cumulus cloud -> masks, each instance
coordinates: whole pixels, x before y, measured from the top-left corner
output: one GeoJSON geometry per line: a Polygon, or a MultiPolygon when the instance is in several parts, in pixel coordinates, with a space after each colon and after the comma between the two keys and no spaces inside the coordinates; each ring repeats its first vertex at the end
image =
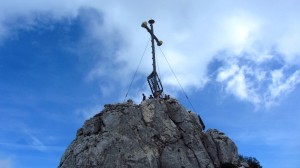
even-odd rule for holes
{"type": "MultiPolygon", "coordinates": [[[[90,13],[85,23],[86,31],[86,36],[82,37],[88,44],[101,42],[105,46],[95,50],[95,56],[101,57],[87,78],[91,80],[100,80],[104,92],[107,88],[116,87],[123,88],[127,86],[137,66],[140,56],[149,37],[148,33],[140,27],[141,22],[151,18],[156,19],[155,30],[158,38],[164,41],[162,48],[166,57],[170,62],[183,86],[187,90],[200,89],[212,80],[223,84],[226,92],[235,96],[239,99],[257,104],[267,104],[276,100],[280,95],[285,94],[293,90],[299,82],[299,74],[297,70],[291,71],[291,67],[299,67],[299,57],[300,51],[296,44],[300,44],[299,24],[299,13],[294,1],[253,1],[249,2],[233,1],[218,1],[213,3],[204,1],[154,1],[149,2],[135,1],[97,1],[93,0],[85,1],[81,0],[73,1],[39,1],[31,0],[25,5],[17,5],[17,1],[8,1],[1,3],[0,26],[0,39],[11,32],[8,22],[18,17],[29,18],[24,24],[32,25],[38,13],[45,13],[55,19],[68,18],[73,18],[83,14],[90,13]],[[217,68],[218,72],[215,79],[208,74],[207,67],[216,59],[221,60],[224,64],[217,68]],[[278,70],[284,72],[280,78],[275,74],[278,70]],[[282,65],[278,67],[272,65],[278,64],[282,65]]],[[[166,62],[162,61],[159,65],[163,81],[167,88],[173,88],[180,90],[175,78],[173,78],[166,62]]],[[[151,58],[149,50],[142,63],[137,77],[144,77],[151,72],[151,58]]],[[[163,60],[162,55],[158,55],[158,59],[163,60]]]]}

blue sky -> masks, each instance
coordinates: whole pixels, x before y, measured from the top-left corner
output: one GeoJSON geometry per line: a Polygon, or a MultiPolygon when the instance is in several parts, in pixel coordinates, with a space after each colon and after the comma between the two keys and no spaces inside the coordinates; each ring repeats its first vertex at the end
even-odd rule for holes
{"type": "MultiPolygon", "coordinates": [[[[300,133],[300,107],[298,99],[300,92],[300,50],[298,46],[300,39],[299,2],[291,0],[287,1],[208,1],[150,1],[117,1],[112,2],[91,0],[87,1],[79,0],[72,1],[60,0],[44,1],[30,0],[23,4],[16,0],[1,1],[0,12],[0,115],[0,168],[20,168],[57,167],[64,151],[75,137],[77,129],[81,127],[84,121],[101,110],[104,104],[122,102],[125,97],[128,87],[149,40],[149,34],[140,27],[141,23],[152,18],[156,20],[154,27],[157,37],[165,42],[161,47],[196,110],[201,116],[208,128],[216,128],[226,133],[237,145],[241,155],[256,157],[265,168],[295,168],[299,165],[300,133]]],[[[187,109],[191,108],[161,53],[158,49],[157,54],[159,73],[166,92],[177,98],[187,109]]],[[[150,94],[145,78],[151,71],[151,53],[149,44],[147,50],[127,98],[132,98],[137,104],[141,99],[141,93],[150,94]]]]}

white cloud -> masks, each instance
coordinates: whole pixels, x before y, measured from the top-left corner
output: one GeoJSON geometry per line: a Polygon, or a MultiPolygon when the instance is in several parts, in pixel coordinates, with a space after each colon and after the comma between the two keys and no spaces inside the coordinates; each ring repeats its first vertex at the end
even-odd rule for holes
{"type": "MultiPolygon", "coordinates": [[[[234,55],[238,55],[245,50],[248,50],[254,42],[255,39],[258,34],[259,26],[259,20],[251,17],[246,14],[242,12],[238,12],[227,18],[226,18],[222,24],[223,28],[223,32],[225,35],[224,39],[223,39],[225,44],[226,50],[228,49],[232,51],[234,55]]],[[[221,37],[223,36],[222,34],[221,37]]]]}
{"type": "MultiPolygon", "coordinates": [[[[225,83],[225,89],[228,93],[232,93],[235,96],[241,100],[245,100],[251,102],[255,104],[259,103],[259,99],[258,96],[254,90],[253,85],[253,81],[249,80],[247,76],[250,75],[248,74],[254,75],[254,73],[252,69],[246,66],[239,67],[237,64],[232,63],[229,67],[225,68],[221,68],[219,72],[218,71],[217,80],[218,82],[225,83]]],[[[260,74],[259,74],[257,78],[262,78],[260,74]]]]}
{"type": "Polygon", "coordinates": [[[235,58],[233,59],[223,60],[225,67],[221,67],[217,73],[216,81],[220,83],[225,86],[225,90],[226,92],[235,96],[240,100],[247,101],[253,103],[257,107],[264,107],[268,108],[279,103],[281,99],[290,93],[300,82],[300,74],[299,70],[295,70],[287,66],[282,66],[276,69],[269,68],[268,66],[261,66],[254,61],[248,59],[245,64],[239,65],[241,61],[238,60],[242,58],[235,58]]]}
{"type": "Polygon", "coordinates": [[[286,61],[287,62],[291,64],[298,63],[299,65],[300,61],[300,49],[298,45],[300,42],[300,34],[299,30],[300,28],[300,24],[299,22],[293,23],[292,21],[292,24],[288,25],[287,29],[286,30],[280,38],[279,36],[278,45],[278,50],[285,56],[284,58],[286,61]]]}
{"type": "Polygon", "coordinates": [[[299,70],[295,71],[294,73],[289,76],[285,76],[282,69],[278,70],[274,70],[271,74],[272,78],[272,82],[271,85],[269,85],[270,96],[273,97],[278,97],[282,95],[284,95],[292,91],[295,87],[300,81],[300,74],[299,70]]]}
{"type": "MultiPolygon", "coordinates": [[[[216,58],[225,61],[225,67],[221,67],[216,80],[226,85],[226,91],[243,100],[249,101],[255,104],[259,102],[269,102],[287,91],[291,91],[298,83],[299,75],[282,74],[291,82],[281,82],[277,84],[268,83],[271,74],[276,68],[265,69],[263,64],[268,64],[277,59],[282,59],[286,70],[291,66],[300,66],[299,57],[300,51],[297,45],[300,41],[299,28],[300,23],[299,18],[300,14],[295,1],[262,1],[257,0],[248,2],[234,1],[218,1],[214,2],[198,1],[155,1],[147,2],[134,0],[130,1],[108,1],[84,0],[70,1],[63,0],[57,1],[42,1],[33,0],[26,2],[26,5],[18,5],[18,0],[1,2],[0,12],[0,38],[4,38],[11,31],[9,22],[19,17],[29,20],[23,24],[33,25],[39,13],[44,13],[56,19],[65,18],[73,18],[92,9],[96,11],[97,15],[91,15],[86,23],[86,33],[85,40],[92,42],[104,42],[105,46],[94,51],[96,56],[101,52],[106,55],[105,62],[99,62],[89,75],[89,80],[104,79],[111,82],[102,85],[104,90],[111,86],[118,81],[117,87],[125,88],[134,72],[145,44],[149,37],[148,33],[140,27],[141,22],[151,18],[156,19],[155,32],[159,38],[165,42],[162,48],[183,86],[186,90],[202,88],[210,80],[207,74],[207,67],[216,58]],[[263,87],[269,89],[268,93],[259,94],[263,87]],[[231,60],[236,60],[230,68],[231,60]],[[262,86],[257,82],[266,84],[262,86]]],[[[161,74],[166,87],[180,89],[174,77],[173,78],[166,62],[161,62],[160,67],[161,74]]],[[[151,58],[149,50],[143,61],[139,73],[145,77],[151,72],[151,58]]]]}
{"type": "Polygon", "coordinates": [[[239,73],[233,77],[233,79],[228,82],[227,87],[226,89],[232,92],[236,95],[242,99],[244,99],[248,97],[247,88],[244,74],[240,72],[241,73],[239,73]]]}
{"type": "Polygon", "coordinates": [[[233,65],[226,69],[225,68],[221,68],[219,73],[217,77],[217,81],[221,82],[228,79],[229,78],[233,76],[239,71],[239,67],[237,65],[233,65]]]}

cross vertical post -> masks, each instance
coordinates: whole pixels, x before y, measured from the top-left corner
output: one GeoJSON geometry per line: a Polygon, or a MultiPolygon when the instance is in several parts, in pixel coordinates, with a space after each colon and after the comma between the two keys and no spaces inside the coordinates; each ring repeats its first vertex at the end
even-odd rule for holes
{"type": "MultiPolygon", "coordinates": [[[[153,28],[154,20],[149,20],[150,28],[151,34],[150,32],[151,36],[152,50],[153,69],[153,72],[156,73],[156,65],[155,52],[154,37],[154,32],[153,28]]],[[[156,93],[158,89],[157,88],[157,80],[158,79],[154,78],[153,89],[154,87],[154,92],[156,93]]]]}
{"type": "Polygon", "coordinates": [[[146,29],[150,34],[151,35],[152,51],[152,56],[153,64],[152,62],[153,67],[153,71],[152,72],[147,78],[151,91],[154,97],[155,98],[159,98],[163,91],[163,87],[158,76],[156,69],[155,51],[155,40],[158,46],[160,46],[162,45],[162,41],[158,40],[158,38],[154,35],[153,24],[156,22],[152,19],[148,21],[149,25],[150,23],[150,29],[147,25],[147,22],[145,22],[142,23],[142,27],[146,29]]]}

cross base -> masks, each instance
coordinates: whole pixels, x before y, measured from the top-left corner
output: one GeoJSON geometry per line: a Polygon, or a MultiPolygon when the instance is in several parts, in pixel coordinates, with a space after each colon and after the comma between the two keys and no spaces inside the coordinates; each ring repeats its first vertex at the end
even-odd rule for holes
{"type": "Polygon", "coordinates": [[[153,71],[147,78],[148,83],[149,85],[154,98],[157,98],[161,96],[159,95],[161,95],[163,91],[163,87],[160,80],[158,75],[157,73],[153,71]]]}

